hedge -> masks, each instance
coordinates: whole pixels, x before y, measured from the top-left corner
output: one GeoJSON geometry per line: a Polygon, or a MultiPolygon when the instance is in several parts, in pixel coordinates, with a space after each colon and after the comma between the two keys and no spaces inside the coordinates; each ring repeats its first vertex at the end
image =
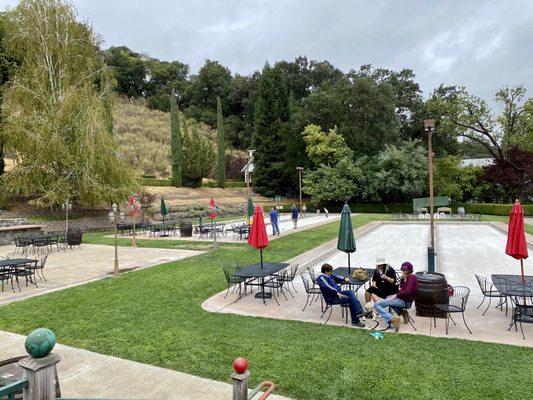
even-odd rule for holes
{"type": "Polygon", "coordinates": [[[172,180],[170,179],[163,179],[149,178],[143,177],[141,178],[140,179],[140,184],[143,186],[172,186],[172,180]]]}
{"type": "MultiPolygon", "coordinates": [[[[467,213],[476,214],[498,215],[502,215],[509,216],[513,204],[492,204],[488,203],[486,204],[467,203],[458,205],[464,207],[467,213]]],[[[524,211],[525,215],[529,216],[533,216],[533,204],[522,204],[524,211]]]]}
{"type": "MultiPolygon", "coordinates": [[[[245,182],[239,181],[236,182],[232,181],[226,181],[226,187],[229,188],[242,188],[247,186],[245,182]]],[[[215,188],[219,187],[218,186],[218,182],[216,181],[207,181],[202,184],[202,187],[215,188]]]]}

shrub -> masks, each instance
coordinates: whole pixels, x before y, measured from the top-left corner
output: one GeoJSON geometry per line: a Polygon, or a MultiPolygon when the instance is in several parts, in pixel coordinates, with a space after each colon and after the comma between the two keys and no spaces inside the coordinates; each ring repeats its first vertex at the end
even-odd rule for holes
{"type": "MultiPolygon", "coordinates": [[[[466,203],[468,204],[459,204],[459,206],[464,206],[466,213],[476,214],[499,215],[504,215],[509,216],[513,204],[489,204],[491,203],[484,204],[466,203]]],[[[524,210],[526,216],[533,216],[533,204],[521,204],[524,210]]]]}
{"type": "Polygon", "coordinates": [[[172,186],[172,180],[170,179],[164,179],[148,178],[144,178],[144,177],[139,179],[142,186],[172,186]]]}

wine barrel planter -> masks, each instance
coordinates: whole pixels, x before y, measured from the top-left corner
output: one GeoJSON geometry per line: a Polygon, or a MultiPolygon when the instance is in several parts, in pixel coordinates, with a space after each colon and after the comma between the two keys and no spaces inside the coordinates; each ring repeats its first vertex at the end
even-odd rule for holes
{"type": "Polygon", "coordinates": [[[180,236],[183,237],[192,237],[192,229],[193,231],[192,223],[188,222],[182,222],[179,227],[180,229],[180,236]]]}
{"type": "Polygon", "coordinates": [[[446,313],[433,307],[436,304],[448,304],[449,299],[448,290],[448,285],[445,277],[443,274],[430,272],[417,272],[416,275],[419,282],[419,287],[415,299],[416,316],[444,318],[446,317],[446,313]]]}

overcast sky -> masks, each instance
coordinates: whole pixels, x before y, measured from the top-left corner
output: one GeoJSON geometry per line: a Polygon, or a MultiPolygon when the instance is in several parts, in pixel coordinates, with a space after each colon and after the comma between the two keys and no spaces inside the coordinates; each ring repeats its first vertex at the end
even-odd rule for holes
{"type": "MultiPolygon", "coordinates": [[[[178,60],[189,64],[194,74],[207,58],[218,60],[234,73],[246,74],[262,68],[265,61],[290,60],[305,54],[309,59],[326,60],[345,71],[366,64],[393,69],[412,68],[426,96],[439,83],[464,85],[471,92],[491,102],[495,92],[503,85],[524,84],[533,97],[533,1],[413,0],[409,1],[293,0],[73,0],[81,19],[88,19],[108,46],[125,45],[136,51],[166,60],[178,60]]],[[[0,0],[0,9],[18,4],[17,0],[0,0]]]]}

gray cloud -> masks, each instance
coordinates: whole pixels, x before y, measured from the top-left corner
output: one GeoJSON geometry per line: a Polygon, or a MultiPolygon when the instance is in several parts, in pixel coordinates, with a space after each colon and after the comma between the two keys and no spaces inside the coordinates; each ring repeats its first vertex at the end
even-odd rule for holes
{"type": "MultiPolygon", "coordinates": [[[[498,88],[504,85],[524,83],[533,97],[533,2],[527,0],[507,1],[426,1],[422,0],[408,1],[379,0],[374,1],[324,0],[250,0],[246,1],[216,0],[179,1],[163,0],[73,0],[81,18],[90,20],[107,45],[126,45],[136,51],[167,60],[179,60],[189,64],[195,73],[207,58],[218,60],[235,72],[246,74],[262,68],[265,61],[290,60],[301,54],[313,59],[326,59],[343,70],[356,69],[363,64],[395,69],[412,67],[426,95],[440,83],[464,85],[473,93],[490,101],[498,88]]],[[[8,6],[16,5],[16,0],[0,0],[8,6]]]]}

